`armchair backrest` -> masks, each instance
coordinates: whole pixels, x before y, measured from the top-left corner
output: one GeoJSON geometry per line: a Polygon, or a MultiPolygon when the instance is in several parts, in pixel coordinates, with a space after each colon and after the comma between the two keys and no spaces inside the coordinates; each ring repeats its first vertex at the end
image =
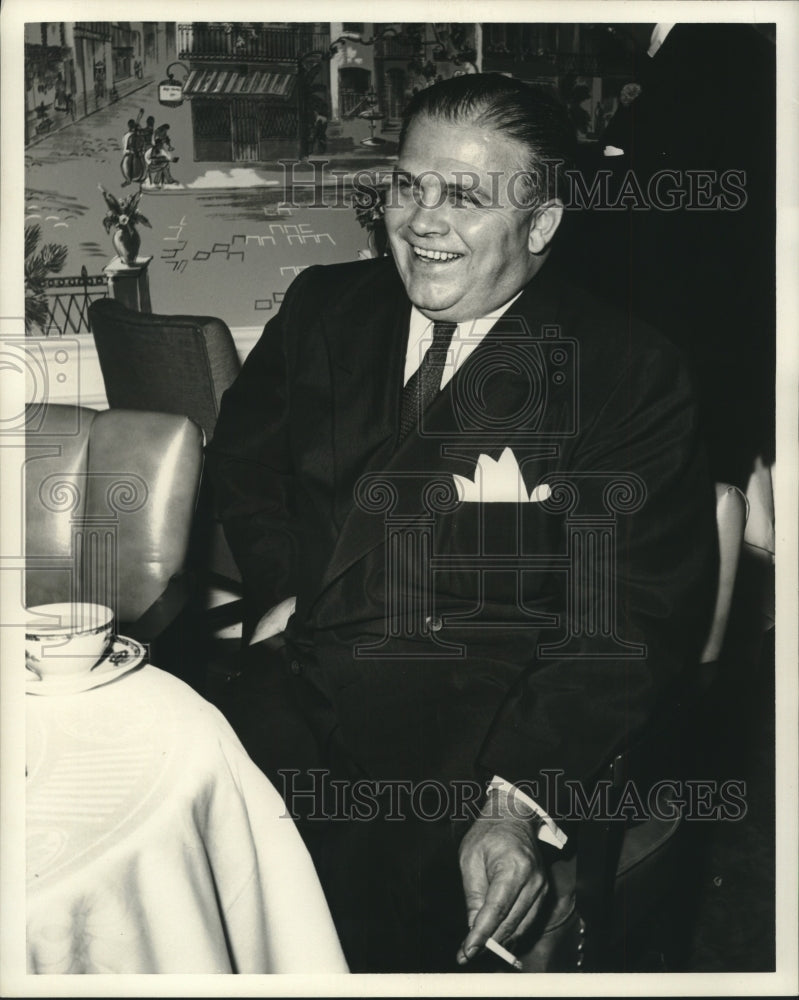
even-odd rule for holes
{"type": "Polygon", "coordinates": [[[721,652],[727,628],[747,516],[747,499],[741,490],[727,483],[716,483],[717,506],[716,511],[719,547],[719,579],[716,604],[711,629],[700,662],[707,663],[717,660],[721,652]]]}
{"type": "MultiPolygon", "coordinates": [[[[688,687],[683,697],[647,726],[647,730],[612,760],[604,776],[611,789],[608,802],[612,814],[624,790],[632,785],[642,794],[660,778],[677,778],[685,769],[701,718],[701,701],[710,683],[723,646],[732,603],[747,514],[747,501],[741,490],[724,482],[716,484],[716,514],[719,548],[719,573],[716,602],[711,627],[699,664],[687,679],[688,687]]],[[[656,904],[656,890],[680,874],[667,868],[671,841],[681,822],[677,810],[671,820],[654,815],[640,825],[627,829],[617,820],[589,820],[580,825],[576,870],[576,897],[583,933],[580,961],[584,971],[599,971],[610,956],[609,946],[613,932],[614,894],[619,895],[618,884],[625,884],[624,912],[631,923],[643,916],[635,913],[635,901],[645,899],[656,904]]],[[[668,811],[668,803],[660,805],[668,811]]]]}
{"type": "Polygon", "coordinates": [[[105,298],[94,301],[89,308],[89,319],[96,346],[109,406],[113,408],[138,409],[187,415],[203,429],[207,441],[211,439],[217,418],[222,394],[234,380],[240,369],[240,362],[230,329],[221,319],[206,316],[146,314],[129,309],[116,300],[105,298]]]}
{"type": "Polygon", "coordinates": [[[65,600],[96,601],[113,607],[119,622],[135,622],[162,597],[172,579],[184,569],[202,468],[202,431],[190,418],[170,414],[122,410],[95,411],[87,408],[52,404],[30,421],[26,444],[25,485],[26,606],[65,600]]]}

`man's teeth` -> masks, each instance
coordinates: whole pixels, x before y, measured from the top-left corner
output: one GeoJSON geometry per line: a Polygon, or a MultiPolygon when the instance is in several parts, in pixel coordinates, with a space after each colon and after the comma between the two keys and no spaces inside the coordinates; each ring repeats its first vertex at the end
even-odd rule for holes
{"type": "Polygon", "coordinates": [[[413,245],[412,249],[417,256],[430,260],[445,261],[457,259],[463,255],[444,251],[423,249],[413,245]]]}

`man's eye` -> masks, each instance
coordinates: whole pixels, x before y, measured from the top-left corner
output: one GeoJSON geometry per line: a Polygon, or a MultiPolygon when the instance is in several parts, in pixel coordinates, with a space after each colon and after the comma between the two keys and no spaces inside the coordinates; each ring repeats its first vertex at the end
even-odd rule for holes
{"type": "Polygon", "coordinates": [[[450,193],[450,203],[457,207],[481,207],[482,203],[478,195],[474,191],[457,190],[450,193]]]}

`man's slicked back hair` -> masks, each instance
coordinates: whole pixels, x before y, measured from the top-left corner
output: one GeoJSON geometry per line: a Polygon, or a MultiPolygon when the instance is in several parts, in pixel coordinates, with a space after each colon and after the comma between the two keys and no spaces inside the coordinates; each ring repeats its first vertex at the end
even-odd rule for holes
{"type": "Polygon", "coordinates": [[[401,152],[410,125],[416,118],[425,117],[453,124],[467,124],[492,128],[505,137],[519,142],[527,149],[527,170],[531,173],[529,192],[537,203],[562,195],[562,172],[573,166],[576,150],[576,134],[565,107],[553,91],[496,73],[481,74],[466,74],[437,83],[416,93],[405,108],[399,142],[401,152]]]}

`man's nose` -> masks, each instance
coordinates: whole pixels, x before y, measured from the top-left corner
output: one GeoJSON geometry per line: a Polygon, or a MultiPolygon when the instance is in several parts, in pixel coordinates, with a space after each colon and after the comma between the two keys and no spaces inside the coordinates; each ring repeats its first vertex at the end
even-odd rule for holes
{"type": "Polygon", "coordinates": [[[417,197],[413,213],[409,222],[410,227],[417,236],[446,233],[449,229],[448,212],[448,205],[446,197],[442,194],[434,196],[429,194],[423,198],[417,197]]]}

